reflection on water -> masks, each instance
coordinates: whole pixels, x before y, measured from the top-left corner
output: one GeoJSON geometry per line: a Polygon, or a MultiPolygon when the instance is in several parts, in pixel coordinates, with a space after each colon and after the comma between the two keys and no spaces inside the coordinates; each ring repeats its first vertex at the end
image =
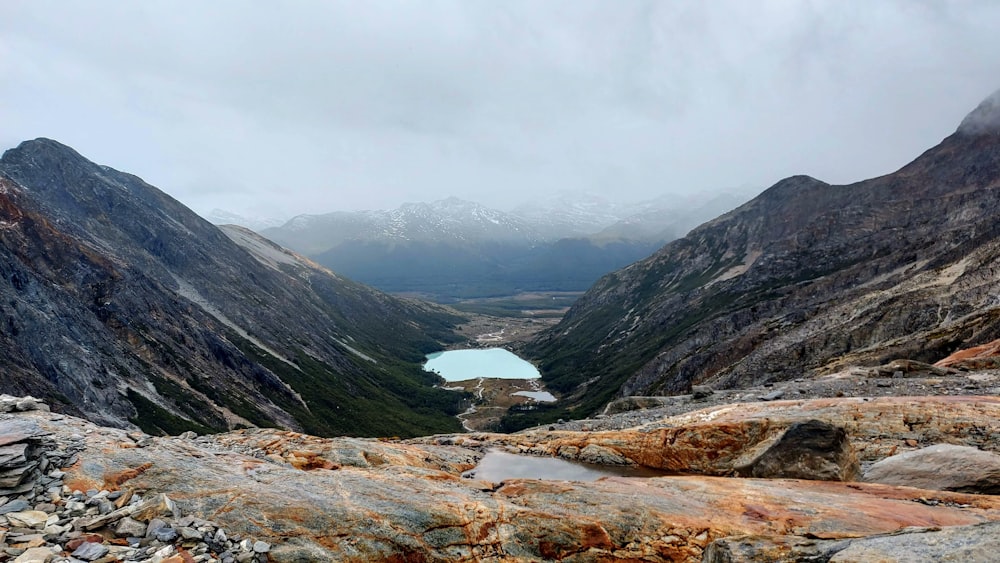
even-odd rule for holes
{"type": "Polygon", "coordinates": [[[489,451],[475,468],[466,472],[462,476],[495,482],[516,478],[577,481],[593,481],[606,476],[653,477],[665,475],[666,473],[644,468],[608,466],[579,463],[553,457],[539,457],[518,455],[497,451],[489,451]]]}

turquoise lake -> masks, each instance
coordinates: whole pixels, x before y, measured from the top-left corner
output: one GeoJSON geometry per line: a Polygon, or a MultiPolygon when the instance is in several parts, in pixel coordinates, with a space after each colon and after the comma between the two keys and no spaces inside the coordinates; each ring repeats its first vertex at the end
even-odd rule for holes
{"type": "Polygon", "coordinates": [[[541,376],[535,366],[507,350],[500,348],[453,350],[428,354],[424,370],[436,373],[449,382],[481,378],[510,379],[537,379],[541,376]]]}

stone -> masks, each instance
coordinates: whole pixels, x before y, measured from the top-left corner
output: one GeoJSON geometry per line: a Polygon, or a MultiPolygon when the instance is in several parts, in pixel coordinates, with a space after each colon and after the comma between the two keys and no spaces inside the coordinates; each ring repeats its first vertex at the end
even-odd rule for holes
{"type": "Polygon", "coordinates": [[[154,537],[156,532],[161,529],[169,525],[163,520],[158,518],[154,518],[148,522],[145,537],[149,538],[154,537]]]}
{"type": "Polygon", "coordinates": [[[44,433],[35,419],[18,417],[10,419],[0,420],[0,446],[16,443],[42,436],[44,433]]]}
{"type": "Polygon", "coordinates": [[[252,549],[254,553],[268,553],[272,547],[269,543],[261,541],[257,541],[253,543],[252,549]]]}
{"type": "Polygon", "coordinates": [[[1000,548],[1000,524],[993,522],[969,526],[948,527],[857,539],[850,541],[848,546],[835,554],[829,559],[829,563],[858,563],[876,561],[885,562],[926,563],[949,562],[959,563],[996,561],[1000,548]]]}
{"type": "Polygon", "coordinates": [[[692,385],[692,399],[697,401],[706,399],[715,393],[711,386],[705,385],[692,385]]]}
{"type": "Polygon", "coordinates": [[[193,528],[184,526],[179,527],[175,528],[177,533],[184,540],[194,540],[201,541],[203,538],[203,534],[197,530],[193,528]]]}
{"type": "Polygon", "coordinates": [[[49,515],[42,511],[28,510],[29,511],[13,512],[7,513],[6,517],[13,526],[28,528],[41,529],[45,527],[49,515]]]}
{"type": "Polygon", "coordinates": [[[754,563],[764,561],[772,563],[823,562],[849,545],[849,540],[822,540],[797,536],[775,535],[777,536],[741,536],[721,538],[714,541],[706,548],[701,559],[701,563],[754,563]]]}
{"type": "Polygon", "coordinates": [[[137,506],[124,508],[130,511],[130,515],[137,520],[147,522],[153,518],[167,516],[180,517],[180,514],[175,503],[166,495],[161,493],[140,502],[137,506]]]}
{"type": "Polygon", "coordinates": [[[970,447],[946,444],[938,444],[917,450],[898,454],[875,463],[865,472],[863,480],[867,482],[906,486],[934,490],[954,491],[981,494],[1000,495],[1000,455],[970,447]]]}
{"type": "MultiPolygon", "coordinates": [[[[105,514],[100,514],[96,507],[91,508],[96,514],[91,516],[87,516],[80,519],[77,524],[81,529],[89,531],[98,529],[116,522],[122,518],[133,514],[135,507],[127,506],[105,514]]],[[[81,503],[74,504],[72,510],[67,502],[67,509],[75,512],[79,512],[78,508],[81,503]]]]}
{"type": "Polygon", "coordinates": [[[130,517],[126,516],[121,519],[117,524],[115,528],[115,535],[118,537],[141,537],[145,536],[147,528],[146,524],[138,521],[130,517]]]}
{"type": "Polygon", "coordinates": [[[153,535],[157,540],[166,543],[172,542],[178,535],[177,531],[173,527],[166,526],[156,530],[153,535]]]}
{"type": "Polygon", "coordinates": [[[791,425],[779,440],[746,466],[737,468],[738,475],[760,478],[784,478],[847,481],[853,480],[857,477],[860,468],[858,460],[843,428],[818,420],[812,420],[791,425]]]}
{"type": "Polygon", "coordinates": [[[73,557],[86,561],[93,561],[104,557],[109,551],[109,547],[100,543],[84,542],[71,553],[73,557]]]}
{"type": "Polygon", "coordinates": [[[28,549],[13,559],[13,563],[47,563],[53,560],[56,554],[49,548],[43,547],[37,547],[28,549]]]}
{"type": "Polygon", "coordinates": [[[774,401],[779,399],[783,397],[784,393],[785,393],[783,389],[778,389],[764,395],[757,397],[762,401],[774,401]]]}
{"type": "Polygon", "coordinates": [[[22,511],[30,508],[31,504],[25,500],[21,499],[16,499],[0,506],[0,515],[3,515],[12,512],[22,511]]]}
{"type": "Polygon", "coordinates": [[[27,443],[22,442],[0,446],[0,467],[16,467],[27,462],[26,451],[28,447],[27,443]]]}

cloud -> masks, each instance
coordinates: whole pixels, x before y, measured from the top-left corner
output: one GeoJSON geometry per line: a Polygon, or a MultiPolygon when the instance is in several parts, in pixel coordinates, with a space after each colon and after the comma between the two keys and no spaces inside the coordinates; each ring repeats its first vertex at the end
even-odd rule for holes
{"type": "Polygon", "coordinates": [[[216,206],[239,211],[257,209],[280,214],[377,207],[456,195],[507,208],[549,190],[586,189],[632,199],[750,184],[765,187],[790,174],[807,173],[832,182],[848,182],[891,171],[952,131],[964,115],[1000,85],[999,39],[994,31],[1000,12],[995,2],[798,2],[514,1],[338,2],[283,4],[260,2],[99,2],[95,4],[13,0],[0,5],[0,140],[12,146],[24,138],[50,135],[103,163],[139,174],[201,212],[216,206]]]}

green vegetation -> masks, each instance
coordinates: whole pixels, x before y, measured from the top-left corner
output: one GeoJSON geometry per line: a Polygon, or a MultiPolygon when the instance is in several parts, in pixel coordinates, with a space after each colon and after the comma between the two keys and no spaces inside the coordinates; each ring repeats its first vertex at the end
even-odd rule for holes
{"type": "Polygon", "coordinates": [[[553,293],[542,293],[526,295],[514,295],[501,298],[494,298],[474,299],[450,302],[451,307],[462,312],[509,318],[523,318],[529,316],[533,318],[558,318],[563,315],[563,311],[572,305],[580,296],[581,292],[557,292],[553,293]]]}
{"type": "Polygon", "coordinates": [[[177,416],[160,407],[145,397],[131,389],[128,389],[127,395],[130,402],[136,407],[137,416],[128,420],[150,435],[176,435],[188,431],[192,431],[202,434],[213,433],[212,429],[198,423],[177,416]]]}
{"type": "Polygon", "coordinates": [[[305,405],[283,390],[273,390],[268,395],[276,404],[291,414],[302,426],[305,432],[321,436],[412,436],[461,431],[460,423],[455,417],[459,412],[463,394],[430,387],[420,372],[432,381],[435,376],[404,362],[380,359],[378,364],[352,358],[355,368],[364,372],[366,377],[352,378],[298,349],[294,358],[297,369],[263,351],[244,339],[233,337],[233,341],[251,359],[276,374],[303,398],[305,405]]]}

